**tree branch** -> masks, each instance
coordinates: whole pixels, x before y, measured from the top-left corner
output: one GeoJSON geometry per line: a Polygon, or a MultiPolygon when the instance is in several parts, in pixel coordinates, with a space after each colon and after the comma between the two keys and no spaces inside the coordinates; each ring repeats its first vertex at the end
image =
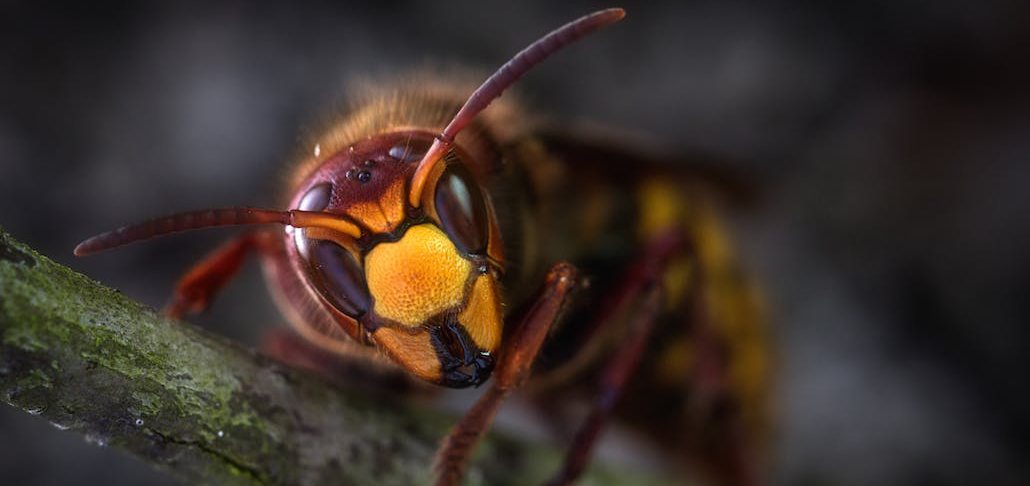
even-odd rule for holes
{"type": "MultiPolygon", "coordinates": [[[[0,230],[0,389],[5,402],[86,436],[92,442],[119,447],[192,483],[228,485],[275,484],[417,484],[428,482],[433,451],[454,420],[437,412],[373,399],[342,391],[190,325],[162,317],[151,309],[45,258],[0,230]]],[[[540,484],[557,468],[561,456],[556,449],[490,433],[466,477],[466,484],[540,484]]],[[[583,484],[653,483],[653,479],[621,470],[593,468],[583,484]]]]}

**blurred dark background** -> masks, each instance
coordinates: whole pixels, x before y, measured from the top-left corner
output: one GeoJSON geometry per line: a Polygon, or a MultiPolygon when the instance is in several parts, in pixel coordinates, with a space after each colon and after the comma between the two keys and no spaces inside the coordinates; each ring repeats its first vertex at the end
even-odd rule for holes
{"type": "MultiPolygon", "coordinates": [[[[554,57],[517,86],[538,112],[636,130],[670,151],[703,148],[729,157],[731,168],[752,175],[765,190],[761,204],[735,215],[735,228],[743,252],[762,277],[774,317],[778,347],[779,431],[775,477],[778,484],[819,485],[912,484],[1026,484],[1030,479],[1030,391],[1027,384],[1030,301],[1030,201],[1027,197],[1030,169],[1030,3],[1017,1],[844,0],[833,2],[668,1],[629,6],[626,21],[554,57]]],[[[283,166],[300,132],[327,113],[357,75],[391,76],[432,61],[492,69],[533,39],[569,19],[607,5],[595,2],[401,3],[375,9],[330,2],[291,5],[245,1],[207,4],[99,1],[65,6],[7,0],[0,7],[0,226],[44,253],[144,302],[159,306],[182,271],[227,234],[217,231],[167,238],[86,259],[72,258],[73,245],[99,230],[177,210],[276,203],[283,166]]],[[[0,408],[0,476],[6,484],[173,484],[146,464],[4,406],[0,408]]],[[[281,323],[253,264],[199,323],[252,344],[265,328],[281,323]]]]}

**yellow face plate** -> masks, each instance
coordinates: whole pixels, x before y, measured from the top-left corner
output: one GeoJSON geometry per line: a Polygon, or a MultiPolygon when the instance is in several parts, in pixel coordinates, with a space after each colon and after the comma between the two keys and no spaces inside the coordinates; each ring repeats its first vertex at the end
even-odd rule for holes
{"type": "Polygon", "coordinates": [[[500,305],[492,279],[486,275],[480,275],[476,280],[471,291],[470,299],[467,306],[458,316],[459,321],[477,346],[486,351],[495,351],[500,345],[502,328],[500,305]]]}
{"type": "Polygon", "coordinates": [[[433,225],[425,224],[409,228],[399,241],[391,243],[380,243],[371,250],[366,257],[365,265],[367,282],[374,301],[373,311],[380,316],[410,327],[418,327],[434,315],[446,309],[457,306],[463,301],[465,287],[471,267],[470,262],[463,258],[445,234],[433,225]]]}

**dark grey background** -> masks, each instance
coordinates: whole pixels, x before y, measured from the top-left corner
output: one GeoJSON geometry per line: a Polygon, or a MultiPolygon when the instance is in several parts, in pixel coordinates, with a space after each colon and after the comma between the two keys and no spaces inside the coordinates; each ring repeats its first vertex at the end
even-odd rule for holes
{"type": "MultiPolygon", "coordinates": [[[[554,57],[517,86],[539,112],[636,129],[669,150],[703,148],[731,157],[729,164],[754,176],[766,190],[762,205],[737,216],[736,231],[744,252],[762,276],[775,318],[779,356],[780,436],[775,477],[780,484],[1025,484],[1030,476],[1027,464],[1030,395],[1026,380],[1030,276],[1027,184],[1030,180],[1029,9],[1026,2],[944,2],[929,0],[848,0],[833,2],[656,2],[632,7],[626,21],[554,57]]],[[[70,249],[84,236],[131,221],[183,209],[275,203],[282,166],[301,128],[319,119],[358,74],[390,75],[434,62],[491,69],[545,31],[605,3],[405,2],[375,9],[330,2],[286,5],[86,2],[75,7],[8,1],[0,7],[0,225],[46,254],[156,307],[181,271],[228,233],[217,231],[167,238],[86,259],[73,259],[70,249]]],[[[0,476],[5,484],[155,484],[172,482],[149,466],[5,407],[0,407],[0,476]]],[[[263,328],[281,324],[253,265],[199,323],[253,343],[263,328]]]]}

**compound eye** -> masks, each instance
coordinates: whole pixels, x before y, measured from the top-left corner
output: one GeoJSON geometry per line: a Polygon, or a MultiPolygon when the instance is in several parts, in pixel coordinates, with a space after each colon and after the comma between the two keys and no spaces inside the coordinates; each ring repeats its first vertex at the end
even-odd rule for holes
{"type": "Polygon", "coordinates": [[[331,191],[331,185],[328,183],[321,183],[310,188],[300,201],[298,209],[305,211],[322,211],[327,207],[330,199],[331,191]]]}
{"type": "Polygon", "coordinates": [[[307,243],[306,260],[308,264],[308,277],[323,298],[345,314],[356,319],[365,314],[369,307],[370,295],[362,269],[349,251],[332,241],[319,239],[310,239],[307,243]]]}
{"type": "Polygon", "coordinates": [[[487,240],[488,228],[486,208],[480,188],[469,172],[461,164],[450,164],[437,181],[434,199],[435,209],[444,230],[463,251],[474,254],[484,252],[487,240]]]}
{"type": "MultiPolygon", "coordinates": [[[[298,252],[307,265],[306,273],[309,280],[325,300],[345,314],[356,319],[366,313],[369,307],[370,295],[362,269],[351,253],[334,241],[315,237],[312,228],[298,228],[295,237],[298,252]]],[[[321,183],[310,188],[298,204],[298,209],[306,211],[320,211],[326,209],[330,201],[332,186],[328,183],[321,183]]]]}

